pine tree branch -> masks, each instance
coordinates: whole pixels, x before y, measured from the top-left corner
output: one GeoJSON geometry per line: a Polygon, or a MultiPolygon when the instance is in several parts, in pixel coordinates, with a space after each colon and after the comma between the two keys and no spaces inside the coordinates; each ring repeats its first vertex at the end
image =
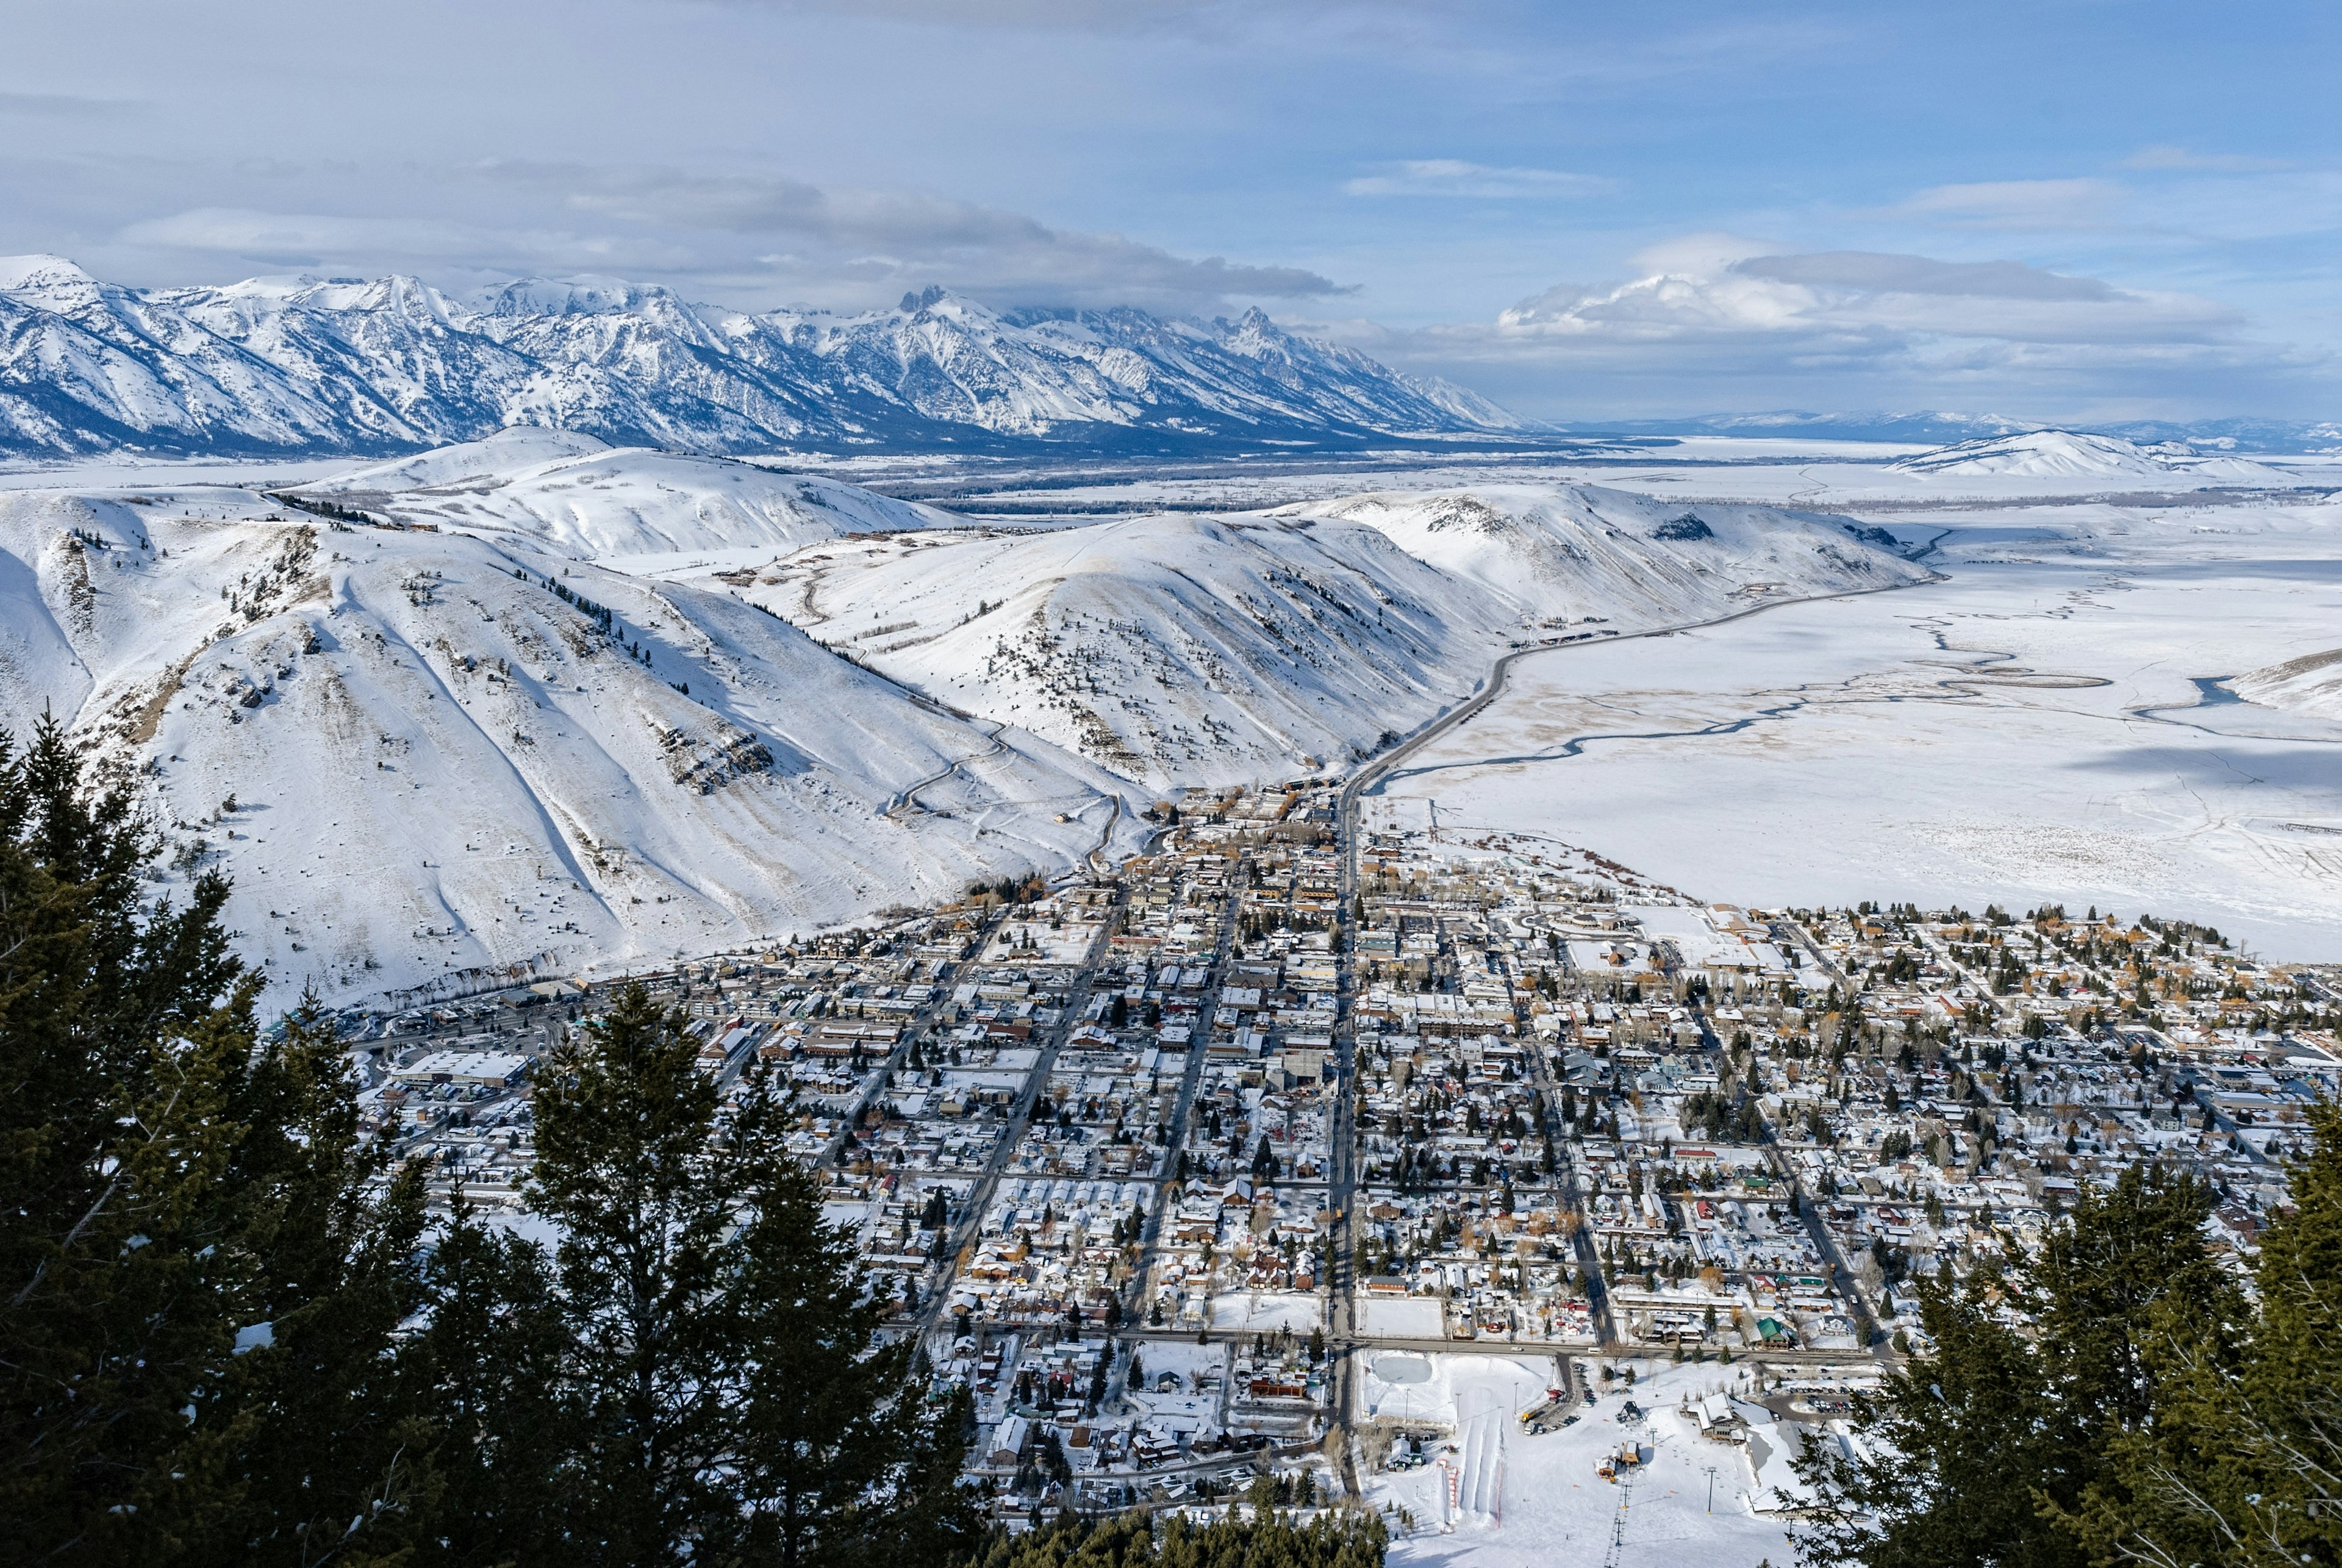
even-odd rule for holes
{"type": "MultiPolygon", "coordinates": [[[[59,1254],[70,1249],[96,1219],[117,1193],[130,1167],[130,1161],[118,1159],[114,1174],[104,1191],[56,1246],[59,1254]]],[[[141,1149],[151,1148],[162,1136],[184,1088],[184,1084],[175,1089],[141,1149]]],[[[51,1259],[45,1257],[36,1265],[32,1278],[11,1300],[11,1308],[21,1307],[43,1282],[51,1259]]]]}

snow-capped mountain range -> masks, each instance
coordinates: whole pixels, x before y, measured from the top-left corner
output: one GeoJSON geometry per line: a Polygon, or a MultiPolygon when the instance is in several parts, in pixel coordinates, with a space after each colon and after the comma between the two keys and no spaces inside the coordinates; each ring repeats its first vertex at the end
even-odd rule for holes
{"type": "Polygon", "coordinates": [[[1164,319],[1136,309],[1002,313],[936,288],[905,296],[896,308],[849,315],[791,310],[753,314],[688,303],[667,289],[606,279],[520,280],[456,298],[414,279],[255,279],[222,286],[135,289],[101,283],[62,257],[0,258],[0,456],[58,456],[124,449],[151,454],[390,454],[476,439],[510,425],[548,426],[632,444],[708,454],[938,448],[961,451],[1042,441],[1125,451],[1205,451],[1271,441],[1337,447],[1376,438],[1469,435],[1526,428],[1508,412],[1456,386],[1403,375],[1347,348],[1284,332],[1256,309],[1235,320],[1164,319]]]}

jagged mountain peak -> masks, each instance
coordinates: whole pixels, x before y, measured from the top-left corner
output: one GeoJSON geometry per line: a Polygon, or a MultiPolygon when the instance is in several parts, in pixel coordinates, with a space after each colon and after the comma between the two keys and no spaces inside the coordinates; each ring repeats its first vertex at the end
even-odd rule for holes
{"type": "Polygon", "coordinates": [[[896,308],[901,315],[911,315],[930,313],[956,315],[973,315],[988,319],[996,318],[996,313],[978,303],[939,285],[931,284],[919,290],[906,292],[896,308]]]}

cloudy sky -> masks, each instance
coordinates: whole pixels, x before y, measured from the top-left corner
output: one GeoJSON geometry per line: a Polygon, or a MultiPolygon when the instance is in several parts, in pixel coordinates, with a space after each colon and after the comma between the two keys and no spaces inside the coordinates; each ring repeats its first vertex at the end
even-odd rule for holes
{"type": "Polygon", "coordinates": [[[0,253],[50,251],[134,285],[218,282],[261,273],[416,274],[452,290],[522,274],[625,275],[736,307],[865,307],[936,282],[993,303],[1120,304],[1210,315],[1249,305],[1550,418],[1785,408],[1978,408],[2037,418],[2342,414],[2342,119],[2331,106],[2342,7],[2062,0],[1922,5],[1333,0],[12,0],[0,69],[0,253]]]}

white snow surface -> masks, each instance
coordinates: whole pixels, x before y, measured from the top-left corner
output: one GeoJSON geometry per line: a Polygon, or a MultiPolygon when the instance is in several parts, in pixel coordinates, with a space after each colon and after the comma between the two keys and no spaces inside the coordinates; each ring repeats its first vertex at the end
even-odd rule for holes
{"type": "Polygon", "coordinates": [[[351,508],[390,527],[306,514],[191,464],[208,483],[85,484],[0,490],[0,719],[20,735],[49,708],[112,767],[138,779],[185,875],[215,865],[235,879],[229,920],[281,997],[313,983],[331,1000],[477,984],[493,974],[588,970],[732,946],[956,892],[972,876],[1065,865],[1137,834],[1117,794],[1339,766],[1468,694],[1506,644],[1549,634],[1717,619],[1769,595],[1817,595],[1923,581],[1926,570],[1851,535],[1843,520],[1743,505],[1686,509],[1594,486],[1542,486],[1360,496],[1232,517],[1147,514],[1055,532],[1007,534],[829,480],[518,427],[475,443],[300,481],[290,498],[351,508]]]}
{"type": "Polygon", "coordinates": [[[717,550],[779,551],[830,539],[843,533],[955,526],[958,519],[934,508],[894,500],[824,477],[785,474],[735,461],[635,448],[615,448],[589,434],[516,426],[483,439],[358,469],[304,484],[297,494],[379,516],[500,539],[516,547],[591,561],[717,550]]]}
{"type": "Polygon", "coordinates": [[[549,560],[464,534],[346,527],[286,512],[254,493],[208,487],[184,492],[0,492],[0,724],[22,737],[48,706],[109,769],[135,779],[174,852],[202,843],[236,885],[226,920],[281,1003],[312,982],[331,1000],[462,983],[515,965],[559,973],[709,951],[955,894],[973,876],[1066,865],[1102,843],[1119,781],[1027,736],[966,721],[826,652],[792,627],[725,594],[549,560]],[[613,614],[617,641],[546,583],[613,614]]]}
{"type": "Polygon", "coordinates": [[[2335,627],[2342,623],[2342,507],[2241,497],[2191,505],[2035,504],[1951,507],[1906,529],[1935,536],[1945,580],[1890,594],[1782,605],[1761,615],[1661,638],[1564,647],[1516,663],[1504,693],[1477,715],[1409,758],[1377,787],[1393,803],[1436,800],[1443,833],[1519,833],[1589,848],[1688,894],[1768,907],[1912,899],[1925,907],[2062,904],[2196,919],[2285,962],[2342,958],[2342,714],[2335,711],[2335,627]]]}
{"type": "Polygon", "coordinates": [[[2342,647],[2295,658],[2257,669],[2231,680],[2230,688],[2246,702],[2294,711],[2330,720],[2342,721],[2342,647]]]}
{"type": "MultiPolygon", "coordinates": [[[[1492,1403],[1506,1413],[1494,1509],[1448,1511],[1444,1468],[1464,1466],[1467,1443],[1462,1434],[1426,1443],[1424,1468],[1365,1475],[1366,1501],[1378,1509],[1406,1508],[1416,1530],[1394,1529],[1388,1561],[1397,1568],[1546,1568],[1548,1563],[1613,1561],[1624,1568],[1754,1568],[1762,1561],[1791,1561],[1788,1522],[1754,1513],[1749,1499],[1756,1485],[1747,1450],[1699,1436],[1695,1422],[1676,1412],[1684,1397],[1745,1386],[1734,1369],[1710,1364],[1640,1363],[1645,1373],[1631,1393],[1611,1393],[1568,1427],[1528,1436],[1511,1413],[1540,1401],[1556,1369],[1547,1358],[1434,1354],[1431,1381],[1405,1388],[1361,1377],[1361,1393],[1388,1420],[1432,1421],[1453,1426],[1468,1411],[1492,1403]],[[1632,1441],[1642,1461],[1623,1486],[1599,1478],[1597,1463],[1632,1441]],[[1623,1425],[1617,1417],[1629,1397],[1648,1413],[1643,1421],[1623,1425]]],[[[1468,1502],[1463,1483],[1486,1473],[1476,1464],[1458,1475],[1457,1502],[1468,1502]]]]}

